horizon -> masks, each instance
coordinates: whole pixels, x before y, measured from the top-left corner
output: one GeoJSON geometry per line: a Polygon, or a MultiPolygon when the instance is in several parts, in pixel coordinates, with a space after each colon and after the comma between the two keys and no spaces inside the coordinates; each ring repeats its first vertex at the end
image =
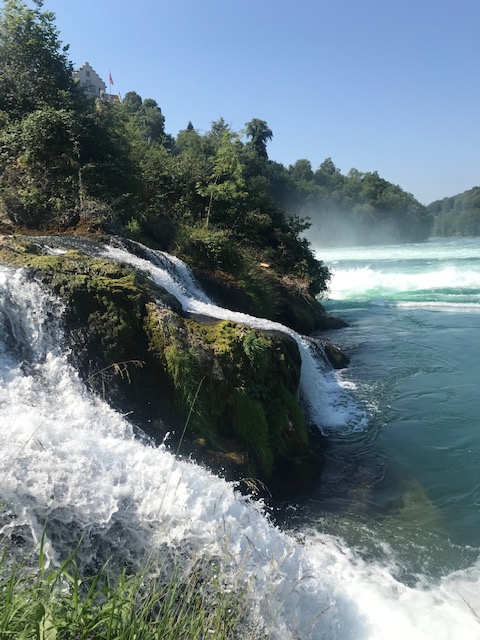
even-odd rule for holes
{"type": "Polygon", "coordinates": [[[435,3],[435,10],[409,0],[393,9],[380,0],[368,0],[360,5],[354,1],[305,0],[279,8],[272,0],[265,0],[260,6],[233,0],[226,5],[217,0],[209,0],[200,8],[191,0],[182,0],[162,6],[148,0],[119,5],[110,0],[94,3],[90,0],[65,6],[62,0],[45,0],[44,9],[53,11],[62,43],[70,45],[68,55],[76,69],[87,60],[107,84],[107,89],[124,96],[129,90],[157,101],[165,117],[165,130],[174,136],[190,122],[203,133],[221,116],[237,132],[252,118],[264,119],[274,134],[267,148],[270,159],[288,166],[300,159],[309,159],[314,170],[329,156],[344,175],[353,167],[362,172],[378,171],[380,176],[412,194],[424,204],[456,195],[479,185],[480,137],[477,108],[480,98],[478,75],[480,44],[475,30],[480,18],[480,4],[473,0],[462,0],[453,7],[445,0],[435,3]]]}

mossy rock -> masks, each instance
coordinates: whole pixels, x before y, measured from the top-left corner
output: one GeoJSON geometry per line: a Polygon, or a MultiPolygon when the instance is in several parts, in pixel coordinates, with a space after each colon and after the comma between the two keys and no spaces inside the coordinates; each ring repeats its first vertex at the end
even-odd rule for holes
{"type": "Polygon", "coordinates": [[[272,270],[257,265],[245,274],[236,278],[230,274],[220,270],[199,268],[194,269],[195,275],[205,291],[217,304],[226,308],[275,321],[285,325],[302,334],[309,334],[322,329],[335,329],[349,326],[341,319],[327,314],[319,301],[307,291],[295,286],[295,279],[284,281],[272,270]]]}
{"type": "Polygon", "coordinates": [[[296,343],[287,336],[257,331],[244,325],[228,321],[207,323],[182,318],[170,311],[150,305],[145,325],[151,347],[163,362],[184,413],[192,407],[191,423],[216,448],[226,450],[232,440],[239,442],[245,451],[249,461],[248,472],[268,478],[274,470],[277,458],[301,450],[308,446],[308,431],[297,398],[300,369],[300,358],[296,343]]]}
{"type": "Polygon", "coordinates": [[[319,477],[321,451],[310,445],[310,436],[298,398],[301,361],[296,343],[288,335],[254,330],[244,325],[228,321],[205,321],[185,315],[174,298],[130,267],[73,250],[59,255],[47,255],[38,244],[26,239],[0,239],[0,262],[25,267],[64,302],[65,310],[63,319],[72,355],[83,379],[150,435],[162,440],[168,430],[172,434],[170,444],[217,470],[223,468],[228,479],[248,476],[262,479],[275,491],[276,477],[283,483],[288,468],[291,489],[301,479],[319,477]],[[309,464],[310,473],[303,473],[303,463],[309,464]]]}

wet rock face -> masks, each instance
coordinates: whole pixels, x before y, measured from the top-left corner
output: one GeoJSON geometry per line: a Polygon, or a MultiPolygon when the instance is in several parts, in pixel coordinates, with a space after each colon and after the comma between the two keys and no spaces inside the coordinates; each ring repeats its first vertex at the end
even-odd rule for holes
{"type": "Polygon", "coordinates": [[[230,479],[253,478],[264,483],[276,498],[306,492],[321,473],[322,447],[310,432],[298,400],[301,360],[296,342],[284,333],[258,331],[234,322],[187,317],[176,299],[129,267],[76,250],[50,256],[33,242],[4,240],[0,244],[0,261],[26,268],[64,301],[64,321],[66,338],[75,364],[86,383],[150,435],[161,441],[170,432],[169,445],[183,455],[191,456],[230,479]]]}
{"type": "Polygon", "coordinates": [[[350,361],[350,357],[333,344],[329,342],[322,342],[323,347],[327,358],[333,368],[337,369],[341,369],[345,368],[349,365],[350,361]]]}
{"type": "Polygon", "coordinates": [[[308,449],[308,430],[296,396],[298,388],[301,362],[296,343],[288,336],[257,331],[238,323],[224,321],[207,323],[174,315],[171,311],[151,306],[145,323],[150,346],[168,374],[179,403],[184,412],[193,405],[191,421],[207,442],[215,445],[224,456],[214,456],[231,468],[233,460],[242,460],[243,472],[269,479],[281,457],[302,457],[308,449]]]}
{"type": "Polygon", "coordinates": [[[295,281],[290,282],[288,278],[278,278],[274,273],[266,272],[262,274],[263,278],[259,281],[252,280],[246,285],[229,274],[216,270],[194,269],[197,279],[212,300],[223,307],[276,321],[289,327],[302,334],[309,334],[318,330],[336,329],[348,326],[341,318],[327,314],[319,301],[306,290],[300,289],[296,285],[295,281]]]}

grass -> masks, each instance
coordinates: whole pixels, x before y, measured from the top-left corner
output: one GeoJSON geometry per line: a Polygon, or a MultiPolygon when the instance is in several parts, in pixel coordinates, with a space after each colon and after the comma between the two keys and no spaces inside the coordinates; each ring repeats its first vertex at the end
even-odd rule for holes
{"type": "MultiPolygon", "coordinates": [[[[230,587],[231,581],[222,569],[222,558],[206,558],[196,553],[189,558],[164,551],[156,563],[151,555],[142,568],[134,571],[108,562],[94,573],[79,569],[75,551],[58,567],[49,568],[44,547],[46,536],[46,530],[34,557],[38,556],[38,566],[31,567],[30,553],[28,563],[18,559],[18,550],[14,545],[4,548],[0,555],[0,640],[203,640],[207,638],[226,640],[239,638],[249,640],[266,637],[248,619],[250,595],[249,584],[234,590],[230,587]]],[[[203,379],[197,387],[182,436],[187,428],[203,379]]],[[[113,367],[123,376],[128,363],[114,363],[113,367]]],[[[178,461],[174,457],[171,471],[178,461]]]]}
{"type": "MultiPolygon", "coordinates": [[[[230,569],[240,576],[238,581],[226,575],[232,563],[228,550],[224,550],[224,558],[206,558],[197,548],[190,559],[175,557],[175,551],[151,562],[146,561],[143,569],[136,571],[108,563],[93,575],[82,568],[81,557],[73,554],[59,567],[49,568],[42,545],[35,552],[39,562],[33,569],[30,562],[15,561],[21,547],[14,545],[0,553],[0,639],[38,640],[169,639],[239,638],[247,640],[264,636],[261,629],[252,627],[251,615],[255,585],[254,578],[242,575],[242,565],[230,569]],[[239,583],[233,590],[229,585],[239,583]]],[[[255,431],[247,435],[264,466],[271,464],[266,420],[258,398],[270,399],[270,388],[264,380],[276,380],[276,370],[266,358],[268,354],[277,362],[270,348],[271,339],[233,323],[219,323],[203,329],[221,356],[231,363],[232,386],[240,388],[244,386],[232,353],[236,349],[241,355],[242,373],[255,392],[253,402],[247,403],[242,392],[237,403],[245,420],[239,422],[236,429],[241,430],[250,418],[262,427],[260,435],[255,431]]],[[[185,400],[188,410],[185,431],[203,392],[202,370],[186,386],[185,377],[189,362],[181,358],[183,351],[178,347],[167,364],[173,368],[179,383],[188,390],[185,400]]],[[[122,299],[131,294],[133,311],[137,312],[148,297],[137,294],[135,281],[117,265],[112,275],[115,281],[112,291],[122,299]]],[[[90,376],[89,380],[111,369],[129,381],[128,364],[140,366],[140,361],[127,358],[122,362],[113,364],[90,376]]],[[[112,344],[116,345],[117,333],[123,321],[120,316],[111,315],[111,323],[97,313],[98,324],[112,326],[112,344]]],[[[283,378],[287,379],[297,367],[284,365],[290,354],[281,352],[278,366],[283,378]]],[[[98,297],[103,300],[106,284],[100,266],[98,297]]],[[[82,301],[91,302],[91,290],[82,289],[82,301]]],[[[72,271],[78,269],[78,255],[71,253],[72,271]]],[[[86,280],[78,273],[82,283],[91,283],[91,273],[86,280]]],[[[192,323],[182,320],[185,332],[192,323]]],[[[102,308],[110,312],[109,298],[102,308]]],[[[42,426],[43,420],[29,438],[33,437],[42,426]]],[[[197,327],[197,333],[190,329],[194,339],[200,331],[197,327]]],[[[188,342],[184,351],[191,356],[188,342]]],[[[70,285],[62,280],[58,286],[70,285]]],[[[45,269],[50,265],[41,263],[45,269]]]]}
{"type": "Polygon", "coordinates": [[[245,594],[232,592],[223,585],[221,574],[215,563],[198,560],[186,571],[178,567],[168,568],[166,580],[158,570],[153,575],[153,565],[130,575],[125,569],[115,573],[107,564],[93,576],[81,576],[73,554],[58,568],[47,570],[42,548],[37,569],[28,569],[20,562],[10,563],[6,551],[0,559],[0,639],[33,640],[150,640],[182,639],[189,640],[211,638],[217,640],[259,637],[248,625],[245,618],[248,607],[245,594]]]}

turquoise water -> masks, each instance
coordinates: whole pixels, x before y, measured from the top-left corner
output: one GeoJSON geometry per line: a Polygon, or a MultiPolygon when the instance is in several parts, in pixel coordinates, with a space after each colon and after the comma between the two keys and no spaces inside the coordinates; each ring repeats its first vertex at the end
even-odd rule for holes
{"type": "Polygon", "coordinates": [[[368,409],[370,416],[368,426],[363,432],[331,437],[323,480],[316,494],[297,515],[302,525],[340,536],[366,559],[393,562],[395,576],[407,584],[423,579],[428,581],[474,565],[480,554],[480,239],[437,239],[424,244],[386,246],[318,251],[318,255],[331,267],[333,274],[327,309],[349,321],[350,327],[326,336],[352,357],[351,366],[340,375],[352,383],[356,400],[368,409]]]}
{"type": "MultiPolygon", "coordinates": [[[[46,561],[55,565],[77,548],[81,566],[97,567],[107,560],[135,567],[147,557],[153,573],[161,575],[172,559],[181,566],[214,566],[220,584],[243,593],[260,636],[284,640],[480,640],[480,585],[478,491],[479,417],[476,397],[478,381],[478,312],[479,246],[478,241],[444,241],[426,244],[328,253],[334,273],[329,306],[349,320],[351,326],[328,336],[352,356],[352,365],[337,378],[310,350],[310,342],[279,325],[217,307],[198,288],[184,264],[176,258],[138,246],[134,254],[119,246],[97,247],[106,256],[129,263],[177,296],[186,310],[286,332],[296,339],[302,355],[302,396],[329,439],[325,469],[318,491],[304,504],[283,506],[288,518],[279,529],[257,504],[236,493],[235,486],[135,435],[133,425],[85,388],[62,346],[65,341],[59,303],[25,272],[0,266],[0,542],[10,541],[12,553],[28,560],[43,538],[46,561]]],[[[67,247],[52,244],[49,251],[60,253],[67,247]]]]}

